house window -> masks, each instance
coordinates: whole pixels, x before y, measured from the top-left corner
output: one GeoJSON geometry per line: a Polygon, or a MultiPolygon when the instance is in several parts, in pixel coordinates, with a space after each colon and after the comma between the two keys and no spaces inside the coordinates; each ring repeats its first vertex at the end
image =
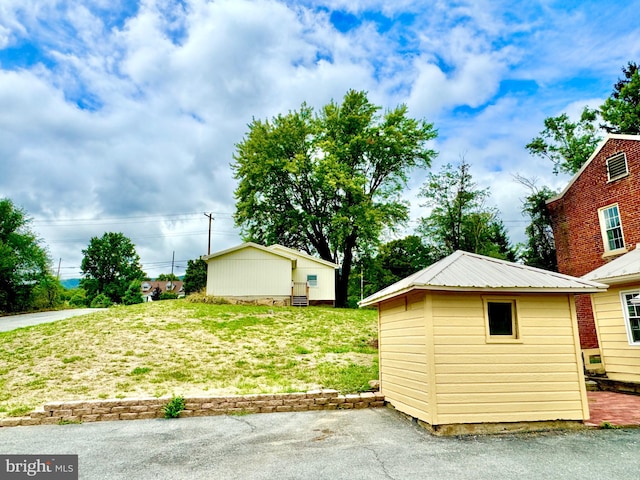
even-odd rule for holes
{"type": "Polygon", "coordinates": [[[485,299],[485,311],[487,324],[488,340],[514,339],[518,339],[518,334],[516,308],[516,303],[514,299],[485,299]]]}
{"type": "Polygon", "coordinates": [[[315,275],[307,275],[307,282],[310,288],[311,287],[317,287],[318,285],[318,280],[317,275],[313,274],[315,275]]]}
{"type": "Polygon", "coordinates": [[[625,176],[628,174],[628,169],[627,164],[626,157],[625,153],[620,153],[606,160],[607,172],[609,182],[625,176]]]}
{"type": "Polygon", "coordinates": [[[640,290],[629,292],[622,292],[621,294],[625,319],[628,333],[629,341],[630,344],[640,344],[640,303],[635,303],[631,301],[636,297],[640,297],[640,290]]]}
{"type": "Polygon", "coordinates": [[[599,212],[601,231],[604,243],[605,251],[611,251],[624,248],[624,239],[618,206],[617,204],[600,209],[599,212]]]}

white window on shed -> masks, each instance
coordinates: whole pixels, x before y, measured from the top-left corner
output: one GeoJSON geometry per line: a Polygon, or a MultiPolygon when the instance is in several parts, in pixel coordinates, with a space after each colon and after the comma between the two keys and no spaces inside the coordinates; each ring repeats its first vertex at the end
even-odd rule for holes
{"type": "Polygon", "coordinates": [[[518,329],[516,301],[515,298],[506,298],[484,297],[485,317],[488,342],[501,341],[518,341],[520,337],[518,329]]]}
{"type": "Polygon", "coordinates": [[[598,211],[602,236],[605,250],[607,252],[623,249],[625,244],[619,210],[617,204],[602,208],[598,211]]]}
{"type": "Polygon", "coordinates": [[[307,282],[310,288],[311,287],[317,287],[318,285],[318,278],[317,274],[309,274],[311,275],[307,275],[307,282]]]}
{"type": "Polygon", "coordinates": [[[632,291],[621,292],[623,310],[630,344],[640,345],[640,303],[635,303],[634,298],[640,298],[640,290],[632,291]]]}
{"type": "Polygon", "coordinates": [[[608,177],[608,180],[611,181],[621,178],[628,175],[628,169],[626,157],[625,153],[620,153],[613,156],[606,160],[606,164],[608,177]]]}

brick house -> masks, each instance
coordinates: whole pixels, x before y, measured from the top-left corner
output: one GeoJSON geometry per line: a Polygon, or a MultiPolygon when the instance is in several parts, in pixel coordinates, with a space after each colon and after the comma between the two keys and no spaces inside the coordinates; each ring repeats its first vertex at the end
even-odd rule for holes
{"type": "MultiPolygon", "coordinates": [[[[580,277],[602,266],[635,248],[640,241],[640,135],[609,134],[598,146],[594,152],[561,193],[547,202],[551,218],[557,253],[558,268],[561,273],[580,277]]],[[[590,296],[580,294],[576,299],[581,345],[587,366],[589,356],[600,354],[590,296]]]]}

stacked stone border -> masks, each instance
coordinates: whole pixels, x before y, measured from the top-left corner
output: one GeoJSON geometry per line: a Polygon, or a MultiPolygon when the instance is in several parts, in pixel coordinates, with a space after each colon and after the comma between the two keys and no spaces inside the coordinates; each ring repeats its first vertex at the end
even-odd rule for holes
{"type": "MultiPolygon", "coordinates": [[[[386,404],[383,396],[380,392],[341,395],[338,391],[325,389],[310,391],[303,393],[279,394],[257,394],[240,396],[208,397],[185,397],[185,409],[180,413],[180,417],[190,417],[237,414],[312,411],[319,410],[355,409],[382,407],[386,404]]],[[[163,397],[148,399],[121,399],[57,402],[47,403],[42,408],[22,417],[10,417],[0,419],[0,427],[25,426],[38,425],[160,418],[164,417],[163,407],[170,401],[172,397],[163,397]]]]}

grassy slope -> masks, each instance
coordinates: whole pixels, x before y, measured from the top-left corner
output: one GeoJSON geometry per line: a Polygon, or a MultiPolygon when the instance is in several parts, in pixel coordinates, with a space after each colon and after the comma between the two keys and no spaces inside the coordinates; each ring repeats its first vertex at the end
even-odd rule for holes
{"type": "Polygon", "coordinates": [[[166,301],[111,309],[82,317],[0,333],[0,416],[24,414],[48,401],[123,397],[175,395],[210,395],[302,391],[321,387],[353,392],[366,389],[368,380],[377,378],[377,351],[369,345],[376,336],[376,312],[364,310],[342,310],[326,308],[289,308],[194,304],[183,301],[166,301]]]}

